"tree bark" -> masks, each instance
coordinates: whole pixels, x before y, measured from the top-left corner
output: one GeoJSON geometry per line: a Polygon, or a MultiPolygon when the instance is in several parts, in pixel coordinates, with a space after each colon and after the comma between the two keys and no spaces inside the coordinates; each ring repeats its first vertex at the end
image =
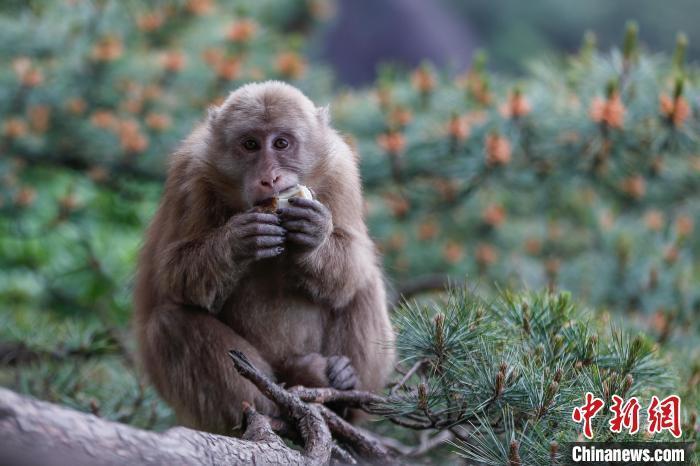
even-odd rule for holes
{"type": "Polygon", "coordinates": [[[360,391],[340,391],[328,388],[312,389],[301,387],[288,391],[274,383],[248,361],[244,354],[233,350],[228,353],[237,371],[249,380],[265,395],[277,404],[285,418],[273,420],[278,429],[273,430],[270,419],[256,412],[252,405],[242,403],[246,429],[241,439],[217,435],[178,427],[159,433],[142,430],[95,416],[17,394],[0,387],[0,465],[95,466],[118,465],[185,465],[287,464],[328,465],[332,459],[341,464],[357,464],[352,450],[364,463],[385,464],[400,464],[393,451],[372,435],[350,424],[321,403],[331,401],[373,412],[381,412],[385,400],[378,395],[360,391]],[[278,432],[302,446],[297,450],[286,445],[278,432]],[[332,433],[342,445],[335,444],[332,433]]]}
{"type": "MultiPolygon", "coordinates": [[[[68,465],[82,466],[133,465],[169,465],[302,464],[309,464],[309,458],[299,451],[289,448],[277,437],[270,436],[253,440],[246,440],[221,436],[178,427],[159,433],[146,431],[102,419],[98,417],[20,395],[0,387],[0,465],[34,465],[38,464],[51,466],[68,465]]],[[[257,421],[254,428],[261,429],[257,421]]]]}

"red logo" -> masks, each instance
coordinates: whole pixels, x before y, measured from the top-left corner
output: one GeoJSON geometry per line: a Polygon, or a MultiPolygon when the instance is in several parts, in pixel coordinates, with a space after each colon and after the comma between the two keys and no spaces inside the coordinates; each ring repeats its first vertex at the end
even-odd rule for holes
{"type": "Polygon", "coordinates": [[[611,432],[618,433],[622,432],[623,428],[628,430],[629,434],[636,434],[639,430],[639,415],[641,406],[637,398],[633,397],[625,402],[623,401],[625,400],[617,395],[612,395],[613,404],[610,408],[614,415],[612,419],[609,422],[611,432]]]}
{"type": "Polygon", "coordinates": [[[586,403],[581,407],[575,407],[572,413],[572,417],[573,421],[579,423],[583,422],[583,433],[586,438],[591,439],[593,438],[592,425],[592,419],[604,406],[604,400],[594,397],[592,393],[588,392],[586,394],[586,403]]]}
{"type": "Polygon", "coordinates": [[[648,432],[652,434],[667,430],[676,438],[681,437],[680,416],[680,398],[676,395],[671,395],[660,401],[657,396],[652,396],[651,402],[647,410],[647,414],[649,422],[648,427],[648,432]]]}
{"type": "MultiPolygon", "coordinates": [[[[680,407],[681,403],[680,397],[676,395],[671,395],[661,400],[654,394],[646,411],[648,421],[647,430],[650,434],[660,433],[667,429],[676,439],[682,436],[680,407]]],[[[616,433],[620,433],[625,429],[630,434],[636,434],[640,428],[640,415],[641,405],[637,397],[631,397],[626,401],[618,395],[612,395],[612,404],[609,410],[614,414],[608,422],[610,431],[616,433]]],[[[592,420],[605,405],[603,400],[596,397],[588,391],[585,396],[585,404],[579,407],[575,407],[572,413],[573,422],[583,423],[583,435],[589,439],[593,439],[592,420]]]]}

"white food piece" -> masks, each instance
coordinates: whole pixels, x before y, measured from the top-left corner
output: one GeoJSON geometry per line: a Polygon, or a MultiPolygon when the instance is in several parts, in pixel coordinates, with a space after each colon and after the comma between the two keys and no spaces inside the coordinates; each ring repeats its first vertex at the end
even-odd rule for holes
{"type": "Polygon", "coordinates": [[[298,184],[278,194],[277,199],[277,208],[285,208],[289,206],[289,199],[294,197],[298,197],[306,199],[314,199],[311,190],[307,187],[303,185],[298,184]]]}

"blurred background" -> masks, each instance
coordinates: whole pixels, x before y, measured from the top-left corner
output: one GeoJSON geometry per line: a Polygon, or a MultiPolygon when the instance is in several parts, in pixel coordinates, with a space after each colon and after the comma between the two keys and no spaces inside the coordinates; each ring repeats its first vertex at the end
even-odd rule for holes
{"type": "MultiPolygon", "coordinates": [[[[340,0],[334,4],[334,14],[319,30],[312,44],[312,56],[332,65],[339,82],[356,86],[371,84],[381,64],[391,63],[414,67],[426,59],[446,70],[463,71],[468,67],[477,48],[488,50],[491,68],[514,75],[522,74],[534,57],[577,51],[586,30],[595,31],[600,46],[605,49],[619,43],[621,26],[632,17],[640,25],[640,39],[654,51],[667,50],[673,47],[676,31],[687,31],[691,40],[700,38],[694,26],[700,14],[691,0],[681,0],[669,8],[652,0],[607,2],[603,0],[581,3],[540,0],[525,3],[514,0],[487,1],[483,0],[443,0],[428,2],[417,0],[384,0],[379,2],[368,0],[340,0]]],[[[689,49],[689,56],[696,59],[698,50],[689,49]]]]}
{"type": "Polygon", "coordinates": [[[106,0],[4,1],[0,7],[0,370],[0,385],[138,426],[161,429],[174,424],[170,411],[137,376],[129,327],[133,274],[141,236],[156,208],[165,175],[166,157],[212,104],[219,102],[234,88],[251,80],[282,79],[299,87],[319,104],[331,104],[334,125],[348,136],[361,155],[368,224],[380,250],[394,296],[439,292],[448,278],[470,282],[487,298],[496,289],[565,289],[602,320],[643,332],[657,341],[664,357],[679,373],[678,389],[688,406],[698,408],[697,386],[700,379],[700,237],[700,165],[697,49],[700,11],[691,0],[677,0],[673,7],[650,0],[567,2],[553,1],[287,0],[202,0],[142,2],[106,0]]]}

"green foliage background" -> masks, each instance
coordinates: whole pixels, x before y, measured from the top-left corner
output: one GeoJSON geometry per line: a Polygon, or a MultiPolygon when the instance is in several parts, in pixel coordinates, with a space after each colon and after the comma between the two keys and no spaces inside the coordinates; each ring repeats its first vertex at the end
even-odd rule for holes
{"type": "Polygon", "coordinates": [[[700,166],[698,68],[685,63],[686,38],[680,35],[675,52],[652,54],[639,47],[635,25],[620,29],[621,49],[598,51],[590,34],[577,54],[530,62],[526,77],[515,79],[490,73],[482,53],[466,75],[454,79],[426,64],[417,70],[383,69],[374,88],[338,91],[327,68],[306,59],[308,34],[333,11],[325,0],[262,1],[242,0],[226,5],[207,0],[151,3],[75,0],[6,5],[0,16],[0,104],[0,306],[0,382],[17,390],[148,428],[164,428],[174,423],[169,410],[140,379],[128,355],[133,343],[129,335],[131,283],[142,232],[157,207],[168,154],[212,105],[241,83],[263,79],[284,79],[299,87],[321,105],[330,103],[335,124],[360,152],[369,227],[382,252],[387,273],[396,290],[434,273],[469,278],[486,301],[494,298],[494,284],[514,291],[545,288],[570,290],[574,299],[596,310],[592,329],[609,339],[610,322],[642,333],[675,378],[671,389],[682,394],[688,417],[697,409],[700,374],[700,238],[700,166]]]}

